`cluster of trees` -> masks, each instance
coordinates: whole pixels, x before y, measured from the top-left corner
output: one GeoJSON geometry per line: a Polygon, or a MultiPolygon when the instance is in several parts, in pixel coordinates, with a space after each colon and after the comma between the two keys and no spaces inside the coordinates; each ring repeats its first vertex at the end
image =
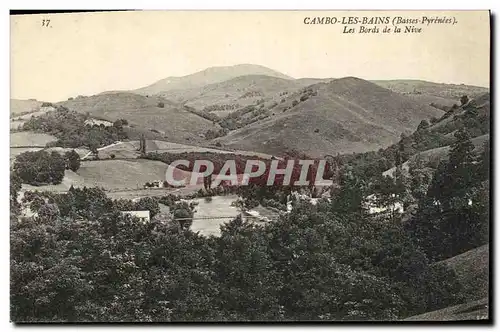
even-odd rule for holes
{"type": "MultiPolygon", "coordinates": [[[[467,128],[473,137],[483,135],[489,132],[490,128],[490,121],[489,108],[485,107],[478,107],[472,102],[467,104],[462,108],[459,109],[464,111],[454,115],[452,121],[448,121],[434,130],[441,133],[449,133],[464,127],[467,128]]],[[[451,114],[457,113],[456,109],[453,113],[451,114]]],[[[445,116],[450,113],[448,113],[443,116],[445,116]]],[[[450,114],[446,117],[450,117],[450,114]]]]}
{"type": "MultiPolygon", "coordinates": [[[[384,149],[359,154],[339,155],[334,158],[339,165],[350,165],[358,177],[364,179],[368,182],[376,182],[384,171],[408,161],[410,166],[410,179],[407,187],[412,183],[416,186],[422,183],[422,178],[427,178],[426,184],[428,185],[435,171],[447,161],[441,162],[442,157],[432,156],[425,161],[418,156],[420,152],[444,146],[453,146],[463,138],[459,132],[466,131],[466,136],[471,138],[490,133],[490,117],[489,94],[481,97],[482,101],[469,100],[461,107],[456,107],[453,111],[453,118],[445,120],[448,116],[444,115],[440,120],[431,119],[431,123],[423,119],[415,132],[410,135],[402,134],[399,142],[384,149]],[[439,124],[434,127],[430,123],[439,124]]],[[[419,189],[413,189],[421,192],[415,195],[420,197],[426,194],[427,187],[422,185],[419,189]]],[[[470,143],[470,158],[475,158],[477,151],[472,152],[473,147],[470,143]]]]}
{"type": "Polygon", "coordinates": [[[45,150],[32,152],[30,151],[23,153],[16,157],[13,167],[13,171],[22,182],[36,186],[48,184],[57,184],[61,183],[64,177],[65,168],[76,172],[80,166],[80,157],[76,151],[72,150],[67,152],[63,155],[55,151],[49,152],[45,150]]]}
{"type": "Polygon", "coordinates": [[[470,104],[463,114],[455,116],[453,120],[436,127],[432,127],[428,121],[422,120],[415,132],[409,135],[403,133],[398,143],[392,145],[384,149],[362,153],[347,155],[343,155],[336,157],[340,163],[352,165],[357,173],[361,176],[370,179],[375,177],[386,170],[406,161],[411,157],[421,152],[436,148],[450,145],[456,142],[456,136],[447,134],[454,133],[461,128],[465,128],[473,138],[485,134],[489,132],[489,112],[485,112],[485,110],[477,109],[470,104]]]}
{"type": "Polygon", "coordinates": [[[184,108],[190,112],[199,116],[205,119],[213,122],[214,124],[218,122],[220,119],[216,114],[208,112],[209,111],[203,110],[197,110],[191,107],[184,106],[184,108]]]}
{"type": "MultiPolygon", "coordinates": [[[[481,154],[476,154],[467,128],[462,128],[455,133],[455,141],[449,152],[449,158],[441,161],[435,169],[429,167],[418,156],[410,162],[408,172],[404,171],[399,163],[392,177],[379,175],[370,179],[361,177],[352,172],[352,176],[358,186],[347,186],[359,189],[351,193],[351,201],[362,201],[370,194],[376,206],[383,209],[383,218],[394,221],[404,217],[403,228],[432,262],[442,260],[488,243],[489,235],[489,208],[490,204],[489,189],[489,177],[490,151],[489,140],[485,143],[481,154]],[[396,209],[398,204],[402,209],[396,209]]],[[[335,197],[335,191],[331,191],[335,197]]]]}
{"type": "Polygon", "coordinates": [[[49,112],[37,117],[33,117],[23,125],[23,130],[30,130],[44,132],[53,135],[59,139],[55,142],[49,144],[52,146],[57,146],[75,148],[85,146],[95,153],[97,152],[97,148],[113,143],[113,142],[127,138],[127,134],[124,130],[123,126],[127,124],[126,120],[117,120],[112,126],[84,124],[88,116],[70,110],[62,106],[58,106],[54,112],[49,112]]]}
{"type": "Polygon", "coordinates": [[[220,111],[231,110],[235,110],[241,107],[241,105],[233,103],[234,104],[217,104],[206,106],[203,109],[203,111],[208,112],[220,111]]]}
{"type": "MultiPolygon", "coordinates": [[[[479,156],[474,155],[470,130],[466,125],[455,132],[448,159],[440,162],[436,169],[430,168],[418,158],[412,159],[407,174],[401,166],[410,154],[406,149],[434,143],[425,141],[430,128],[428,123],[422,123],[416,132],[388,149],[360,156],[335,156],[335,162],[343,168],[337,184],[331,191],[331,200],[321,200],[315,205],[299,200],[293,202],[293,209],[274,222],[262,225],[245,222],[239,217],[221,226],[221,237],[204,237],[190,230],[195,207],[174,195],[133,201],[109,199],[102,190],[95,188],[72,189],[66,194],[42,193],[25,193],[23,202],[38,214],[32,218],[20,217],[17,197],[22,179],[15,171],[11,176],[11,320],[16,321],[142,321],[146,322],[199,321],[393,320],[458,304],[464,300],[462,288],[453,271],[436,262],[488,243],[490,148],[488,142],[479,156]],[[147,224],[122,214],[122,210],[149,210],[154,219],[147,224]],[[370,214],[365,201],[370,195],[378,206],[387,208],[379,213],[370,214]],[[160,203],[169,207],[175,220],[160,218],[160,203]],[[397,167],[393,177],[382,177],[386,162],[397,167]],[[392,208],[398,203],[404,207],[403,211],[392,208]],[[378,168],[370,171],[367,163],[378,168]]],[[[237,169],[241,171],[250,157],[204,153],[150,154],[146,157],[169,163],[178,159],[196,160],[201,159],[212,160],[219,171],[227,159],[237,160],[237,169]]],[[[252,198],[271,200],[282,204],[291,188],[263,185],[268,178],[264,175],[239,193],[250,203],[252,198]]]]}
{"type": "Polygon", "coordinates": [[[265,95],[260,91],[247,91],[247,92],[243,94],[238,98],[241,99],[256,97],[261,97],[265,95]]]}
{"type": "Polygon", "coordinates": [[[193,207],[172,197],[166,197],[159,200],[173,207],[174,217],[188,221],[185,225],[156,218],[149,223],[141,223],[136,219],[119,213],[120,209],[150,209],[157,201],[153,199],[147,202],[112,201],[97,188],[72,189],[63,195],[50,194],[39,202],[38,216],[31,218],[13,217],[11,229],[11,317],[13,321],[161,321],[338,320],[396,319],[450,305],[460,301],[460,287],[452,272],[441,266],[430,265],[426,256],[397,223],[383,224],[371,218],[360,203],[352,199],[352,182],[346,181],[333,202],[322,201],[315,206],[304,202],[297,202],[292,212],[273,223],[262,226],[247,223],[238,218],[221,227],[221,237],[203,237],[188,229],[193,207]],[[146,204],[139,208],[130,204],[146,204]]]}
{"type": "Polygon", "coordinates": [[[215,138],[224,136],[228,134],[229,130],[230,129],[224,128],[222,128],[218,130],[214,130],[210,129],[205,133],[205,138],[208,140],[215,139],[215,138]]]}
{"type": "Polygon", "coordinates": [[[275,106],[274,104],[267,108],[265,106],[264,102],[257,101],[256,105],[249,105],[242,108],[234,112],[219,120],[218,123],[221,127],[230,130],[235,130],[243,127],[259,120],[261,120],[269,116],[268,113],[269,109],[275,106]],[[261,105],[258,107],[256,106],[261,105]]]}
{"type": "Polygon", "coordinates": [[[456,141],[449,153],[449,160],[442,161],[434,173],[425,193],[417,188],[422,185],[418,178],[414,180],[415,190],[421,194],[417,196],[418,209],[406,228],[411,232],[431,260],[439,260],[448,258],[487,243],[489,238],[489,176],[490,154],[489,140],[485,144],[482,154],[477,158],[473,152],[474,147],[470,139],[470,134],[466,128],[462,128],[455,133],[456,141]]]}
{"type": "MultiPolygon", "coordinates": [[[[282,112],[285,112],[289,110],[312,97],[317,95],[317,91],[316,91],[311,88],[306,88],[301,91],[300,92],[300,96],[298,100],[292,100],[291,104],[288,105],[283,108],[282,112]]],[[[281,99],[280,103],[285,103],[285,98],[281,99]]]]}

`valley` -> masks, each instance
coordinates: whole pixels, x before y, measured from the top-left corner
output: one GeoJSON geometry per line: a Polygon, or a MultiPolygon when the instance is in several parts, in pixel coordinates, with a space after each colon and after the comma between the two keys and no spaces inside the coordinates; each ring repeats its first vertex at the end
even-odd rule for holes
{"type": "MultiPolygon", "coordinates": [[[[32,183],[22,180],[15,196],[25,218],[39,218],[43,212],[40,206],[59,204],[58,213],[66,218],[109,218],[108,211],[147,211],[155,228],[170,227],[167,234],[190,234],[199,241],[225,241],[236,233],[250,246],[271,246],[269,238],[279,242],[292,234],[302,241],[296,252],[315,252],[317,246],[331,253],[333,249],[345,253],[326,263],[358,281],[365,278],[359,267],[346,258],[367,250],[365,239],[379,248],[381,252],[392,245],[399,246],[390,254],[409,266],[417,261],[434,284],[414,281],[416,285],[404,284],[406,279],[391,274],[392,281],[402,283],[412,292],[426,292],[444,300],[434,305],[425,298],[407,302],[398,317],[423,320],[439,317],[465,317],[484,314],[488,286],[487,271],[488,244],[481,237],[454,251],[432,256],[437,249],[425,247],[427,232],[417,222],[439,219],[423,198],[430,194],[440,171],[456,159],[450,157],[466,140],[468,167],[478,174],[473,180],[467,217],[482,225],[488,180],[483,169],[490,138],[489,127],[490,99],[488,88],[410,80],[369,81],[354,77],[296,79],[262,66],[239,65],[231,67],[215,67],[182,77],[169,77],[145,87],[129,91],[110,91],[90,96],[80,96],[55,103],[11,99],[10,137],[10,161],[12,170],[24,176],[29,173],[38,179],[32,183]],[[202,175],[196,185],[175,187],[164,183],[169,161],[177,156],[191,158],[207,156],[219,161],[230,156],[244,160],[254,157],[267,161],[300,158],[333,158],[333,187],[320,190],[316,188],[265,188],[229,186],[207,187],[202,175]],[[46,163],[62,172],[60,179],[45,183],[38,181],[39,170],[22,169],[16,161],[19,155],[47,153],[46,163]],[[72,198],[76,202],[83,197],[87,203],[68,207],[59,201],[72,198]],[[442,277],[440,269],[450,269],[458,277],[442,277]],[[376,209],[365,210],[367,198],[373,199],[376,209]],[[417,238],[424,254],[413,247],[412,237],[417,238]],[[408,248],[408,257],[397,254],[401,248],[408,248]],[[350,238],[360,234],[360,243],[350,243],[350,238]],[[398,181],[404,182],[405,190],[399,192],[398,181]],[[402,235],[403,223],[411,236],[402,235]],[[357,221],[360,215],[368,230],[357,221]],[[483,281],[479,285],[473,285],[476,279],[483,281]],[[342,237],[342,244],[332,241],[342,237]],[[320,236],[327,236],[329,240],[319,240],[320,236]],[[459,136],[466,130],[468,137],[459,136]]],[[[392,269],[384,260],[367,268],[374,276],[369,287],[377,291],[376,299],[386,296],[382,269],[392,269]]],[[[181,178],[191,177],[191,170],[175,168],[174,173],[181,178]]],[[[296,265],[295,258],[283,258],[296,265]]],[[[380,313],[394,319],[393,313],[380,313]]],[[[52,180],[56,175],[43,173],[52,180]]],[[[373,261],[381,258],[374,253],[373,261]]]]}

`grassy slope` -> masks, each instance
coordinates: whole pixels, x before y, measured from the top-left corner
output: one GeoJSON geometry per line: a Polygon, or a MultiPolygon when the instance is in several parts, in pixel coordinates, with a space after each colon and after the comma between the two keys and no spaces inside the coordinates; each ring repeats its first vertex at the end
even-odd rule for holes
{"type": "Polygon", "coordinates": [[[308,83],[299,81],[261,75],[247,75],[234,78],[223,82],[211,84],[202,87],[183,90],[173,90],[160,94],[165,98],[181,102],[186,102],[186,105],[198,109],[202,109],[207,106],[214,105],[237,104],[241,107],[254,104],[260,99],[267,99],[272,98],[279,101],[279,92],[295,90],[306,85],[308,83]],[[246,93],[252,93],[257,94],[254,96],[244,97],[246,93]]]}
{"type": "MultiPolygon", "coordinates": [[[[450,146],[441,147],[424,151],[419,154],[423,161],[428,161],[435,158],[440,161],[448,159],[449,154],[450,146]]],[[[473,143],[475,148],[474,152],[478,154],[483,151],[483,143],[490,139],[489,134],[485,134],[471,139],[472,144],[473,143]]],[[[402,166],[404,170],[408,170],[409,164],[410,161],[416,159],[416,154],[410,158],[410,160],[405,162],[402,166]]],[[[396,169],[396,166],[382,173],[385,176],[392,176],[396,169]]]]}
{"type": "Polygon", "coordinates": [[[34,100],[26,100],[14,99],[10,99],[10,115],[12,116],[16,116],[22,114],[33,112],[38,110],[38,109],[42,104],[42,102],[34,100]]]}
{"type": "MultiPolygon", "coordinates": [[[[156,138],[165,137],[173,141],[199,140],[199,135],[204,133],[209,129],[213,129],[218,127],[211,122],[185,110],[179,105],[168,101],[158,97],[147,97],[131,93],[121,92],[119,93],[110,93],[76,99],[59,103],[71,109],[83,113],[88,113],[93,116],[113,121],[122,118],[128,120],[129,124],[140,128],[147,131],[153,129],[162,133],[154,135],[156,138]],[[158,107],[158,102],[164,102],[164,107],[158,107]]],[[[132,127],[132,131],[136,130],[132,127]]]]}
{"type": "MultiPolygon", "coordinates": [[[[211,152],[221,154],[225,154],[229,153],[250,156],[257,156],[264,159],[271,159],[271,155],[251,151],[225,150],[219,149],[217,148],[205,147],[194,145],[182,144],[158,140],[146,140],[146,152],[156,152],[160,153],[167,152],[172,153],[195,152],[211,152]]],[[[114,154],[116,159],[131,158],[136,158],[140,156],[139,147],[140,146],[139,141],[135,140],[123,142],[120,144],[111,146],[110,148],[103,149],[99,151],[99,159],[107,159],[111,158],[111,154],[114,154]]]]}
{"type": "Polygon", "coordinates": [[[142,88],[132,91],[144,95],[151,95],[173,90],[179,90],[195,88],[232,79],[236,77],[248,75],[263,75],[277,77],[285,79],[292,79],[290,77],[268,68],[258,65],[242,64],[240,65],[221,67],[211,67],[195,73],[181,77],[169,77],[142,88]]]}
{"type": "Polygon", "coordinates": [[[477,300],[488,296],[489,286],[489,245],[487,244],[480,247],[473,249],[461,254],[437,263],[438,264],[445,264],[454,270],[457,275],[460,282],[464,288],[464,292],[467,301],[477,300]]]}
{"type": "Polygon", "coordinates": [[[85,179],[78,174],[70,170],[65,170],[65,175],[61,184],[54,185],[34,186],[26,184],[22,184],[22,191],[43,191],[60,192],[64,192],[68,190],[71,186],[78,187],[86,185],[88,186],[90,185],[85,183],[85,179]]]}
{"type": "Polygon", "coordinates": [[[406,320],[419,321],[454,320],[468,320],[485,319],[488,315],[489,274],[489,245],[487,244],[434,264],[444,264],[453,269],[464,289],[466,303],[419,315],[407,318],[406,320]]]}
{"type": "Polygon", "coordinates": [[[93,161],[83,162],[77,173],[84,181],[87,186],[98,186],[107,189],[133,189],[142,188],[144,183],[159,180],[165,179],[165,173],[168,165],[158,161],[146,160],[137,159],[139,160],[117,160],[93,161]]]}
{"type": "Polygon", "coordinates": [[[410,317],[405,319],[405,321],[450,321],[473,320],[479,320],[488,318],[488,309],[489,303],[488,298],[484,298],[476,301],[472,301],[467,303],[449,307],[435,311],[429,312],[415,316],[410,317]]]}
{"type": "Polygon", "coordinates": [[[484,93],[489,92],[487,88],[475,86],[437,83],[418,80],[376,80],[371,82],[396,92],[410,96],[427,104],[434,103],[446,106],[451,106],[455,103],[459,105],[460,96],[467,95],[471,98],[474,98],[484,93]]]}
{"type": "Polygon", "coordinates": [[[57,138],[51,135],[43,133],[37,133],[29,131],[23,131],[21,132],[15,132],[10,134],[10,147],[27,146],[44,146],[48,143],[57,140],[57,138]]]}
{"type": "Polygon", "coordinates": [[[358,78],[344,78],[325,83],[318,84],[310,87],[317,92],[317,96],[310,96],[308,100],[300,103],[295,107],[291,105],[294,100],[299,101],[300,93],[291,93],[285,101],[270,111],[275,115],[235,131],[225,137],[216,139],[227,146],[260,151],[278,155],[290,147],[314,156],[329,154],[359,152],[377,149],[397,141],[402,131],[413,131],[421,120],[444,114],[440,110],[418,103],[411,99],[358,78]],[[292,107],[288,111],[285,107],[292,107]]]}
{"type": "MultiPolygon", "coordinates": [[[[441,147],[420,152],[420,156],[425,160],[428,161],[434,158],[439,161],[447,159],[450,146],[441,147]]],[[[490,93],[484,93],[471,101],[472,105],[476,107],[481,112],[490,113],[490,93]]],[[[428,130],[435,130],[454,121],[456,117],[463,115],[465,111],[461,106],[450,116],[445,118],[430,126],[428,130]]],[[[484,142],[490,139],[489,134],[485,134],[471,139],[471,140],[475,147],[475,153],[480,153],[482,150],[484,142]]],[[[395,170],[395,167],[393,167],[382,174],[392,176],[395,170]]],[[[403,164],[403,168],[407,170],[408,168],[409,160],[403,164]]],[[[454,130],[444,136],[453,137],[454,130]]],[[[416,154],[410,158],[410,161],[416,157],[416,154]]]]}

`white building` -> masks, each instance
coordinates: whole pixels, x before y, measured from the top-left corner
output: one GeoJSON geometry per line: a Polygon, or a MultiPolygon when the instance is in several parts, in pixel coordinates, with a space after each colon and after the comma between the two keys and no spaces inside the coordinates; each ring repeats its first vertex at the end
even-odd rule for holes
{"type": "Polygon", "coordinates": [[[136,217],[142,222],[149,222],[150,220],[150,211],[148,210],[144,210],[146,211],[122,211],[122,214],[127,215],[134,217],[136,217]]]}
{"type": "MultiPolygon", "coordinates": [[[[364,206],[368,209],[368,214],[373,214],[380,213],[388,211],[402,213],[404,212],[404,208],[402,203],[400,202],[395,202],[395,203],[388,206],[379,206],[377,203],[376,197],[373,193],[365,198],[364,206]]],[[[392,195],[393,199],[395,196],[393,193],[392,195]]]]}

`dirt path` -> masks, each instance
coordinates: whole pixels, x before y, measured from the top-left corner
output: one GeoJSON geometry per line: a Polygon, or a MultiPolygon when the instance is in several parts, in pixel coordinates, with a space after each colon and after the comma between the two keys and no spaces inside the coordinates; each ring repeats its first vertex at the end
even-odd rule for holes
{"type": "MultiPolygon", "coordinates": [[[[99,151],[115,146],[122,144],[124,143],[120,141],[113,143],[109,145],[99,148],[97,148],[97,151],[99,151]]],[[[83,160],[85,159],[90,155],[93,153],[91,152],[88,153],[79,160],[83,160]]]]}

